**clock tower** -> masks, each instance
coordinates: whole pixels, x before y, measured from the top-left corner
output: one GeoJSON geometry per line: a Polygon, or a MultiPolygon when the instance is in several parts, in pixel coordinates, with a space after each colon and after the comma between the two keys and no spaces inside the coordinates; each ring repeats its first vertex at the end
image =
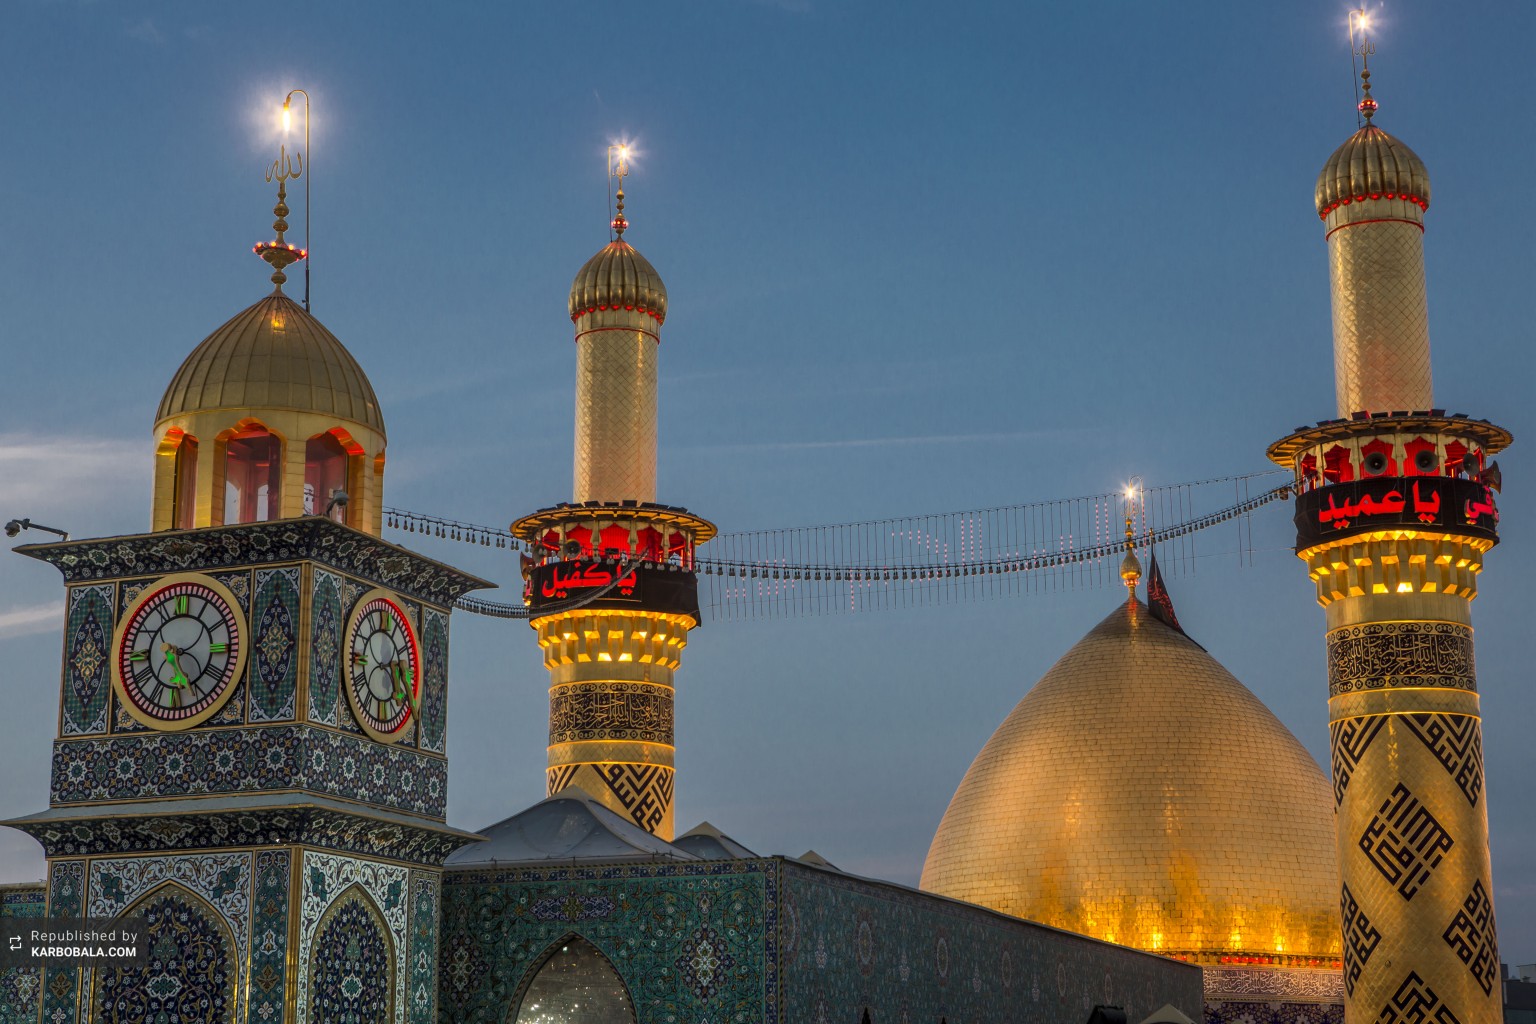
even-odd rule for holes
{"type": "Polygon", "coordinates": [[[194,349],[174,375],[155,415],[152,533],[17,548],[59,569],[66,587],[63,667],[48,810],[4,823],[36,837],[48,856],[48,915],[146,918],[151,959],[146,966],[48,969],[41,989],[46,1021],[215,1020],[266,1024],[350,1020],[427,1024],[436,1020],[439,899],[443,858],[476,837],[445,825],[448,617],[458,595],[490,584],[379,539],[386,434],[377,399],[359,364],[335,336],[283,291],[284,269],[307,254],[285,241],[287,156],[281,157],[274,240],[255,247],[272,269],[273,292],[237,314],[194,349]]]}

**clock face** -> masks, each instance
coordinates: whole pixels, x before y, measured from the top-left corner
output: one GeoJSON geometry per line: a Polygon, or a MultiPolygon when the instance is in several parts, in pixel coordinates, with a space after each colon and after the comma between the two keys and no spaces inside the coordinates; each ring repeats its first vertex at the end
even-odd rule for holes
{"type": "Polygon", "coordinates": [[[346,641],[348,699],[358,721],[367,734],[382,742],[396,742],[405,737],[417,710],[420,687],[420,652],[415,633],[403,610],[387,591],[375,590],[364,596],[351,616],[346,641]]]}
{"type": "Polygon", "coordinates": [[[211,578],[194,573],[166,577],[150,585],[131,603],[115,633],[113,683],[129,714],[143,724],[162,730],[180,730],[199,724],[215,714],[231,696],[246,660],[238,602],[229,590],[211,578]]]}

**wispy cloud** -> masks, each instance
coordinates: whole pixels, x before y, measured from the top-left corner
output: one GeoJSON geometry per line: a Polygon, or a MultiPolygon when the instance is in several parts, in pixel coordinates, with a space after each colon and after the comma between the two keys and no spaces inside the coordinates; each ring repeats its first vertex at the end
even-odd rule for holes
{"type": "Polygon", "coordinates": [[[126,33],[132,38],[145,42],[157,45],[164,45],[166,37],[151,18],[146,17],[127,26],[126,33]]]}
{"type": "MultiPolygon", "coordinates": [[[[97,518],[116,518],[124,509],[124,495],[147,492],[152,468],[152,447],[149,438],[104,440],[90,437],[68,436],[39,437],[25,434],[0,434],[0,511],[4,518],[27,516],[47,521],[44,516],[69,518],[88,513],[97,518]]],[[[49,523],[68,529],[71,522],[49,523]]],[[[147,517],[147,501],[141,511],[147,517]]]]}
{"type": "Polygon", "coordinates": [[[52,601],[46,603],[0,611],[0,641],[52,631],[58,628],[63,615],[63,601],[52,601]]]}
{"type": "Polygon", "coordinates": [[[677,448],[696,452],[800,451],[811,450],[873,448],[901,445],[938,445],[976,443],[996,443],[1045,438],[1055,436],[1055,431],[1014,431],[964,434],[945,434],[796,441],[774,441],[683,446],[677,448]]]}

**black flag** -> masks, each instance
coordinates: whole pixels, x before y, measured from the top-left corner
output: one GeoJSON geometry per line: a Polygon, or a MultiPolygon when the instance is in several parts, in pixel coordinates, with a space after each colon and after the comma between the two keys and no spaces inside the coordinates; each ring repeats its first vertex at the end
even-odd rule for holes
{"type": "Polygon", "coordinates": [[[1152,616],[1171,628],[1183,635],[1188,636],[1179,623],[1169,594],[1167,590],[1153,550],[1150,554],[1147,578],[1147,605],[1152,616]]]}

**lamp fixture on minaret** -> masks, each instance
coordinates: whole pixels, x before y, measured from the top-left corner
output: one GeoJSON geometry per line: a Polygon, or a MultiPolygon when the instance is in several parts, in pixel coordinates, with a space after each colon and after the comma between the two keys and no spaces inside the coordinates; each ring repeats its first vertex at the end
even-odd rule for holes
{"type": "MultiPolygon", "coordinates": [[[[304,188],[304,204],[305,226],[303,251],[307,256],[312,247],[310,240],[311,189],[312,173],[312,151],[310,141],[310,121],[309,96],[304,89],[292,89],[285,98],[282,107],[282,124],[285,135],[291,128],[291,101],[295,95],[303,96],[304,137],[303,160],[309,173],[303,174],[304,188]]],[[[310,312],[310,277],[312,260],[306,258],[304,267],[305,281],[303,304],[305,310],[310,312]]]]}
{"type": "Polygon", "coordinates": [[[1326,614],[1331,762],[1334,795],[1347,1024],[1414,1016],[1428,1020],[1497,1021],[1500,1013],[1499,960],[1494,925],[1480,718],[1470,613],[1485,555],[1498,542],[1497,467],[1486,459],[1512,442],[1510,433],[1492,424],[1433,407],[1423,250],[1424,217],[1430,198],[1428,171],[1411,149],[1376,126],[1368,60],[1374,49],[1364,11],[1350,15],[1351,52],[1362,60],[1361,128],[1329,158],[1317,182],[1316,203],[1329,250],[1338,416],[1274,442],[1268,456],[1295,473],[1297,555],[1304,561],[1326,614]]]}
{"type": "Polygon", "coordinates": [[[608,147],[608,177],[617,181],[617,209],[609,221],[611,240],[575,275],[568,309],[575,328],[577,375],[572,502],[540,510],[512,523],[512,533],[529,544],[534,556],[525,569],[525,596],[550,678],[550,720],[546,786],[549,796],[573,785],[666,840],[672,838],[674,822],[673,676],[690,631],[700,623],[694,549],[715,535],[715,526],[679,507],[656,503],[657,353],[668,304],[664,285],[652,265],[626,241],[623,182],[630,170],[627,144],[608,147]]]}
{"type": "Polygon", "coordinates": [[[266,182],[278,181],[277,203],[273,210],[275,217],[273,225],[277,237],[271,242],[257,242],[252,251],[275,269],[271,279],[279,293],[286,280],[285,268],[308,257],[308,251],[286,242],[285,234],[288,229],[287,216],[291,211],[286,203],[286,181],[304,175],[304,154],[290,157],[283,142],[278,156],[265,175],[266,182]]]}

